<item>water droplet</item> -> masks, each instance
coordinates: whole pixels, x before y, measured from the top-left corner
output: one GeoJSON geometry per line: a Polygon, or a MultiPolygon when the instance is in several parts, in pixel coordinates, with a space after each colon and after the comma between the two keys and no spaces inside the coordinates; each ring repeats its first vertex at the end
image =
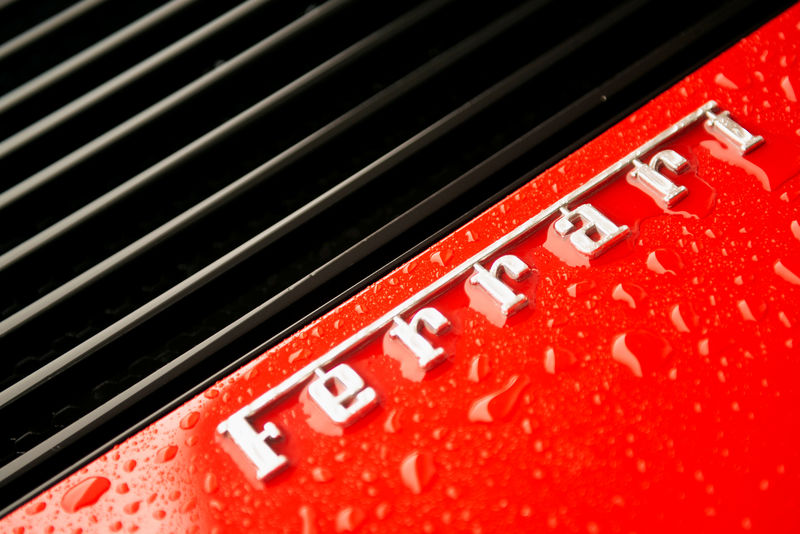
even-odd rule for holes
{"type": "Polygon", "coordinates": [[[783,279],[788,282],[794,285],[800,285],[800,276],[790,269],[779,259],[774,265],[774,272],[783,279]]]}
{"type": "Polygon", "coordinates": [[[783,76],[780,81],[780,85],[787,99],[791,102],[798,102],[792,85],[790,81],[788,76],[783,76]]]}
{"type": "Polygon", "coordinates": [[[468,379],[473,382],[479,382],[489,373],[490,369],[487,355],[478,355],[472,359],[468,374],[468,379]]]}
{"type": "Polygon", "coordinates": [[[123,465],[123,470],[126,472],[132,472],[135,468],[137,464],[136,460],[131,459],[131,460],[126,461],[123,465]]]}
{"type": "Polygon", "coordinates": [[[649,368],[656,369],[663,366],[672,350],[668,342],[662,338],[649,332],[638,330],[619,335],[614,340],[612,346],[612,356],[614,360],[628,367],[635,376],[642,377],[642,361],[649,368]]]}
{"type": "Polygon", "coordinates": [[[444,266],[445,266],[451,258],[453,254],[452,250],[447,249],[442,251],[438,251],[430,255],[430,262],[444,266]]]}
{"type": "Polygon", "coordinates": [[[125,505],[122,510],[127,514],[133,514],[139,511],[141,501],[135,501],[125,505]]]}
{"type": "Polygon", "coordinates": [[[468,417],[470,421],[477,422],[491,422],[497,419],[506,417],[512,410],[521,392],[531,382],[527,376],[523,375],[521,376],[512,376],[504,387],[498,391],[480,398],[473,402],[469,410],[468,417]]]}
{"type": "Polygon", "coordinates": [[[384,423],[384,430],[388,433],[395,433],[399,431],[402,427],[400,420],[399,412],[394,409],[389,412],[384,423]]]}
{"type": "Polygon", "coordinates": [[[752,298],[739,300],[737,306],[744,320],[749,321],[758,321],[765,315],[767,308],[766,303],[754,297],[750,297],[752,298]]]}
{"type": "Polygon", "coordinates": [[[732,90],[738,89],[738,86],[731,80],[722,73],[719,73],[715,76],[714,81],[715,83],[720,86],[727,89],[734,89],[732,90]]]}
{"type": "Polygon", "coordinates": [[[253,367],[246,373],[244,379],[248,381],[255,379],[259,374],[259,371],[257,367],[253,367]]]}
{"type": "Polygon", "coordinates": [[[635,309],[647,296],[646,292],[638,285],[627,283],[618,283],[612,291],[612,298],[615,300],[627,303],[630,308],[635,309]]]}
{"type": "Polygon", "coordinates": [[[315,481],[324,483],[332,480],[333,476],[332,472],[328,469],[319,466],[312,469],[312,477],[315,481]]]}
{"type": "Polygon", "coordinates": [[[544,366],[547,373],[555,374],[557,370],[562,370],[567,367],[572,366],[577,360],[575,356],[571,351],[564,349],[558,349],[551,347],[547,347],[544,352],[544,366]]]}
{"type": "Polygon", "coordinates": [[[375,514],[378,519],[381,520],[385,519],[389,514],[392,509],[388,503],[383,502],[377,505],[375,510],[375,514]]]}
{"type": "Polygon", "coordinates": [[[120,494],[124,494],[129,492],[129,487],[127,483],[120,483],[116,488],[116,492],[120,494]]]}
{"type": "Polygon", "coordinates": [[[421,494],[429,484],[437,471],[431,454],[427,452],[414,451],[403,460],[400,467],[401,478],[404,484],[415,494],[421,494]]]}
{"type": "Polygon", "coordinates": [[[576,298],[582,297],[592,293],[597,284],[592,280],[588,280],[571,284],[567,289],[567,292],[571,297],[576,298]]]}
{"type": "Polygon", "coordinates": [[[356,507],[346,507],[337,514],[336,521],[336,532],[354,532],[365,519],[365,513],[356,507]]]}
{"type": "Polygon", "coordinates": [[[218,483],[216,475],[212,472],[208,472],[204,478],[203,485],[203,489],[206,493],[211,494],[217,491],[218,487],[218,483]]]}
{"type": "Polygon", "coordinates": [[[316,514],[310,506],[307,505],[303,505],[298,508],[298,513],[301,519],[301,534],[317,534],[318,531],[316,523],[316,514]]]}
{"type": "Polygon", "coordinates": [[[158,450],[156,454],[156,461],[160,463],[164,463],[169,461],[173,459],[176,455],[178,451],[178,447],[175,445],[169,445],[158,450]]]}
{"type": "Polygon", "coordinates": [[[797,142],[792,138],[786,136],[772,135],[769,140],[771,152],[762,153],[756,152],[743,156],[733,144],[726,146],[715,140],[705,140],[700,142],[700,146],[707,150],[714,158],[740,169],[757,180],[766,191],[776,191],[785,182],[795,176],[800,168],[800,156],[797,142]],[[769,156],[769,154],[781,154],[779,158],[769,156]]]}
{"type": "Polygon", "coordinates": [[[117,532],[121,530],[123,525],[120,521],[116,521],[109,525],[109,529],[113,532],[117,532]]]}
{"type": "Polygon", "coordinates": [[[310,357],[311,353],[308,349],[303,348],[298,350],[291,353],[288,358],[288,361],[290,364],[296,361],[301,361],[306,359],[310,357]]]}
{"type": "Polygon", "coordinates": [[[62,498],[61,505],[64,510],[69,513],[73,513],[79,509],[94,504],[108,490],[111,484],[107,478],[103,477],[91,477],[82,481],[68,490],[62,498]]]}
{"type": "Polygon", "coordinates": [[[673,324],[679,332],[688,333],[697,327],[699,323],[699,318],[692,307],[686,303],[680,303],[672,307],[670,313],[670,317],[673,324]]]}
{"type": "Polygon", "coordinates": [[[683,266],[681,258],[675,252],[664,249],[657,249],[649,254],[646,261],[646,264],[649,269],[658,274],[666,274],[664,273],[676,274],[683,266]]]}
{"type": "Polygon", "coordinates": [[[213,399],[219,396],[219,391],[216,389],[212,388],[204,392],[204,396],[209,399],[213,399]]]}
{"type": "Polygon", "coordinates": [[[185,514],[192,510],[196,507],[197,501],[196,499],[192,498],[191,498],[183,504],[180,508],[180,513],[185,514]]]}
{"type": "Polygon", "coordinates": [[[800,222],[797,221],[799,220],[792,220],[790,224],[790,228],[793,234],[796,239],[800,240],[800,222]]]}
{"type": "Polygon", "coordinates": [[[34,515],[40,513],[45,510],[46,506],[46,502],[40,501],[30,506],[25,509],[25,513],[29,515],[34,515]]]}
{"type": "Polygon", "coordinates": [[[186,416],[181,420],[179,425],[181,429],[187,430],[191,429],[196,425],[200,418],[199,412],[193,411],[186,416]]]}

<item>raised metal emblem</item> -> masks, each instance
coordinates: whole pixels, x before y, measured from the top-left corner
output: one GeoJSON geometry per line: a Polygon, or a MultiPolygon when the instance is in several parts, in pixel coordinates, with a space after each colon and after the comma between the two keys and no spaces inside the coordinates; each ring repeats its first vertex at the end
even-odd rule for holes
{"type": "MultiPolygon", "coordinates": [[[[294,374],[229,417],[217,427],[219,433],[230,437],[256,468],[256,477],[260,479],[271,477],[288,465],[289,460],[273,449],[283,435],[274,423],[266,422],[260,431],[253,427],[253,420],[264,416],[280,399],[306,384],[309,396],[334,423],[343,426],[352,424],[377,404],[379,395],[349,366],[341,362],[328,371],[322,370],[355,353],[367,341],[379,335],[385,335],[414,358],[422,374],[457,354],[450,354],[434,340],[446,333],[451,324],[447,317],[429,303],[436,296],[463,283],[467,291],[481,291],[504,318],[528,306],[529,296],[512,288],[530,274],[532,268],[516,255],[502,253],[505,249],[550,224],[558,238],[563,239],[580,254],[593,260],[628,238],[632,232],[627,225],[619,225],[587,200],[590,195],[630,171],[633,180],[664,209],[670,209],[692,193],[688,188],[673,181],[665,172],[678,176],[689,168],[688,161],[674,150],[659,148],[678,134],[705,119],[708,132],[743,155],[750,153],[765,141],[762,137],[753,135],[740,125],[725,111],[717,112],[717,103],[710,101],[668,128],[582,185],[490,245],[294,374]]],[[[502,328],[502,322],[490,321],[502,328]]]]}

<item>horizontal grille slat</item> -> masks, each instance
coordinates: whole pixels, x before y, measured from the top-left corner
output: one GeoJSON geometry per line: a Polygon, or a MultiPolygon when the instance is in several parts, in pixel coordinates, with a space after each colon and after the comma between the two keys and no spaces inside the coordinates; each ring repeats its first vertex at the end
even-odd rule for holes
{"type": "MultiPolygon", "coordinates": [[[[66,9],[0,45],[0,61],[20,50],[51,32],[67,24],[92,9],[109,0],[83,0],[66,9]]],[[[11,1],[0,3],[0,9],[2,9],[11,3],[11,1]]]]}
{"type": "MultiPolygon", "coordinates": [[[[0,142],[0,160],[19,148],[67,121],[72,119],[93,105],[109,97],[133,82],[170,62],[199,44],[204,40],[251,14],[270,0],[249,0],[225,13],[153,55],[59,109],[40,119],[24,129],[0,142]]],[[[0,197],[0,209],[20,197],[9,195],[0,197]]],[[[18,195],[25,194],[22,189],[18,195]]]]}
{"type": "MultiPolygon", "coordinates": [[[[310,320],[524,180],[655,91],[768,16],[750,0],[699,5],[690,20],[666,4],[641,0],[610,6],[541,1],[499,0],[491,4],[442,0],[376,4],[361,0],[333,0],[296,12],[270,35],[259,35],[249,14],[286,6],[279,0],[236,1],[199,23],[146,58],[136,59],[51,115],[0,142],[0,170],[7,164],[18,183],[0,194],[0,222],[27,221],[1,238],[0,287],[10,298],[0,304],[0,413],[10,432],[0,443],[0,498],[7,503],[110,444],[259,353],[297,325],[310,320]],[[237,43],[251,42],[212,69],[165,93],[157,91],[160,68],[202,48],[230,41],[238,25],[237,43]],[[65,155],[58,138],[82,122],[104,130],[65,155]],[[630,47],[629,29],[652,19],[661,21],[630,47]],[[119,105],[128,115],[108,129],[102,110],[119,105]],[[124,108],[127,93],[142,86],[149,94],[133,107],[124,108]],[[43,150],[40,169],[27,174],[33,149],[43,150]],[[40,402],[46,392],[59,406],[40,402]]],[[[11,55],[27,55],[27,45],[11,55]]]]}
{"type": "Polygon", "coordinates": [[[223,79],[228,75],[276,47],[281,45],[285,39],[291,39],[294,34],[306,30],[352,0],[332,0],[264,39],[230,60],[155,104],[151,106],[86,144],[77,150],[65,156],[0,194],[0,208],[10,205],[101,151],[124,138],[151,121],[170,111],[174,107],[193,98],[197,94],[223,79]]]}
{"type": "MultiPolygon", "coordinates": [[[[231,252],[217,260],[129,315],[0,393],[0,409],[31,389],[40,386],[53,375],[71,366],[173,303],[239,263],[292,230],[336,201],[353,192],[409,154],[413,153],[484,109],[605,29],[622,15],[633,10],[640,2],[630,2],[599,20],[573,38],[554,48],[470,101],[467,105],[454,111],[421,133],[360,172],[337,185],[231,252]]],[[[417,82],[426,76],[416,70],[406,78],[385,90],[322,130],[317,132],[302,142],[236,182],[154,232],[151,239],[138,247],[143,251],[187,225],[208,210],[215,208],[230,197],[252,187],[249,178],[263,179],[287,165],[294,158],[303,156],[327,135],[337,135],[363,115],[391,101],[393,95],[405,92],[410,82],[417,82]]],[[[513,12],[496,25],[488,27],[487,37],[504,29],[518,19],[520,13],[513,12]]],[[[43,298],[41,307],[19,318],[17,324],[27,321],[37,312],[46,310],[45,306],[56,301],[52,294],[43,298]]],[[[132,259],[135,250],[124,249],[120,261],[132,259]]],[[[70,290],[78,291],[70,286],[58,295],[69,295],[70,290]]],[[[14,322],[12,326],[0,331],[4,335],[13,328],[14,322]]],[[[473,47],[473,42],[457,51],[473,47]]],[[[114,269],[110,264],[104,271],[114,269]]],[[[476,44],[486,37],[481,35],[476,44]]],[[[10,321],[19,316],[11,316],[10,321]]],[[[441,61],[433,64],[438,67],[441,61]]]]}
{"type": "Polygon", "coordinates": [[[151,27],[161,23],[166,19],[198,0],[171,0],[170,2],[134,22],[65,61],[55,66],[15,89],[0,97],[0,114],[4,112],[26,100],[53,84],[70,75],[130,40],[151,29],[151,27]]]}
{"type": "MultiPolygon", "coordinates": [[[[0,270],[23,258],[27,254],[112,206],[146,184],[159,178],[197,153],[209,149],[260,116],[265,114],[313,84],[318,82],[400,31],[419,17],[445,3],[437,0],[409,17],[403,19],[347,49],[296,80],[145,171],[134,177],[25,242],[0,256],[0,270]]],[[[228,186],[102,262],[11,317],[0,322],[0,337],[23,323],[150,248],[222,204],[269,176],[267,169],[278,169],[292,158],[301,157],[306,150],[311,150],[322,135],[334,135],[350,121],[358,119],[358,113],[353,113],[338,125],[307,139],[305,143],[296,145],[260,168],[228,186]]],[[[362,106],[368,111],[381,104],[376,100],[362,106]]]]}

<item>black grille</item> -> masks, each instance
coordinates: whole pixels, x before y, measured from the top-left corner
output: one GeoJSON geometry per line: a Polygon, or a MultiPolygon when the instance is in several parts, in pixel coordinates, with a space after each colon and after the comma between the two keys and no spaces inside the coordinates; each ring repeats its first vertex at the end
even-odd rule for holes
{"type": "Polygon", "coordinates": [[[753,1],[594,3],[539,0],[421,1],[330,0],[314,6],[290,0],[84,0],[79,2],[0,0],[0,111],[0,322],[0,507],[7,506],[144,425],[437,239],[776,13],[779,7],[753,1]]]}

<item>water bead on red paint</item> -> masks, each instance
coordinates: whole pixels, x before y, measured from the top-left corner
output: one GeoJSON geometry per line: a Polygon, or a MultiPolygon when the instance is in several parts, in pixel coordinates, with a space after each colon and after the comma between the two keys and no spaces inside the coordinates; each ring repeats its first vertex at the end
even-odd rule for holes
{"type": "Polygon", "coordinates": [[[64,495],[61,500],[61,506],[67,513],[73,513],[82,508],[92,505],[98,501],[102,495],[106,493],[110,487],[111,484],[108,478],[95,476],[87,478],[69,489],[64,495]]]}

